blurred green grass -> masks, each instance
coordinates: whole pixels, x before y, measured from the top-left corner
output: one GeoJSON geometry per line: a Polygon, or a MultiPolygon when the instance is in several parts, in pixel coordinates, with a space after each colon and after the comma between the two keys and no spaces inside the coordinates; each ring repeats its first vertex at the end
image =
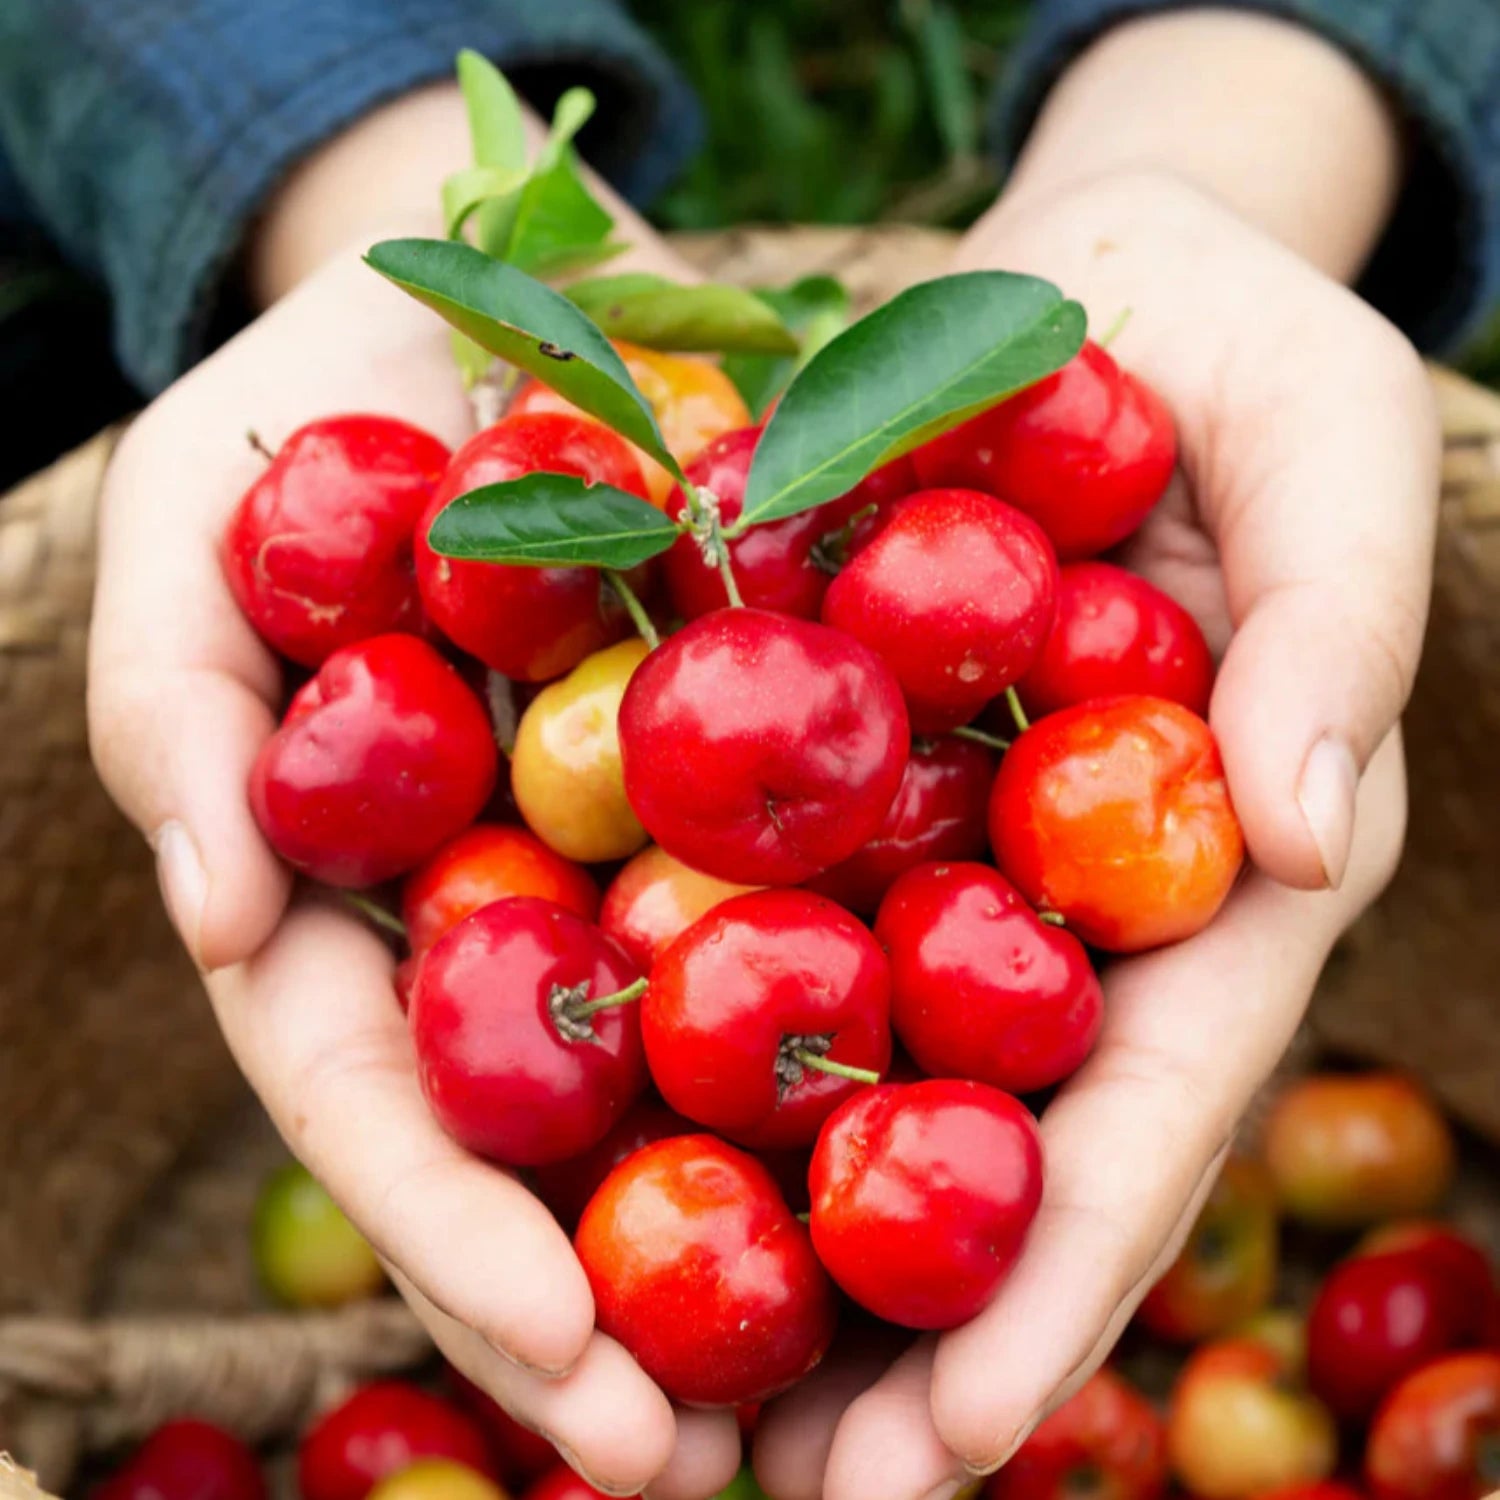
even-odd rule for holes
{"type": "Polygon", "coordinates": [[[758,0],[753,4],[713,4],[700,0],[634,0],[633,11],[683,66],[703,103],[707,126],[706,144],[682,180],[653,206],[653,216],[670,229],[714,229],[746,222],[859,223],[890,219],[945,225],[965,224],[993,195],[997,174],[984,149],[984,116],[993,81],[1025,18],[1028,0],[758,0]]]}

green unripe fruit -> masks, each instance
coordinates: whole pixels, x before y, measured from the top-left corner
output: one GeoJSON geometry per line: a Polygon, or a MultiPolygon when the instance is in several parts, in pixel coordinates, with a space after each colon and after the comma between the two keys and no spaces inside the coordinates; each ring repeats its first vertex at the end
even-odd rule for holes
{"type": "Polygon", "coordinates": [[[255,1209],[253,1236],[255,1258],[262,1282],[272,1297],[285,1304],[300,1307],[333,1307],[374,1296],[384,1284],[384,1274],[373,1250],[307,1170],[294,1163],[273,1173],[264,1184],[255,1209]]]}

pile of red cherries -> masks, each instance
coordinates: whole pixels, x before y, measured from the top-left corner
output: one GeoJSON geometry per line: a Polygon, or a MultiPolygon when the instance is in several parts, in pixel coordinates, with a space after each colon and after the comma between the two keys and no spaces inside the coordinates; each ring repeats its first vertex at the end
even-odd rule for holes
{"type": "MultiPolygon", "coordinates": [[[[1176,461],[1172,422],[1158,397],[1091,343],[1059,373],[875,472],[841,500],[736,534],[727,549],[741,605],[690,538],[625,578],[662,637],[649,647],[610,581],[594,568],[512,566],[439,557],[426,540],[437,512],[474,488],[543,470],[650,495],[640,457],[621,437],[532,388],[456,452],[401,421],[373,414],[330,417],[291,434],[242,500],[224,540],[225,573],[243,612],[271,648],[310,673],[254,766],[248,795],[265,838],[294,869],[329,887],[395,889],[409,950],[396,971],[424,1096],[447,1133],[473,1153],[525,1173],[568,1230],[593,1287],[599,1322],[675,1400],[711,1406],[757,1402],[805,1377],[830,1345],[843,1293],[871,1315],[914,1329],[952,1328],[986,1305],[1018,1256],[1043,1192],[1043,1156],[1032,1101],[1085,1064],[1103,1020],[1095,957],[1181,941],[1210,922],[1238,876],[1244,847],[1205,714],[1214,664],[1189,613],[1147,581],[1097,558],[1138,529],[1166,490],[1176,461]]],[[[690,459],[687,475],[736,520],[759,431],[743,416],[690,459]]],[[[656,355],[664,429],[674,358],[656,355]]]]}

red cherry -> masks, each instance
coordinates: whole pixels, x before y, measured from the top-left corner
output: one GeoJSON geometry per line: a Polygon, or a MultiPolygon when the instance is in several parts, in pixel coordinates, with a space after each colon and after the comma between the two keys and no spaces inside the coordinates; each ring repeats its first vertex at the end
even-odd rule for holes
{"type": "Polygon", "coordinates": [[[1416,1251],[1395,1251],[1358,1255],[1334,1267],[1319,1290],[1308,1319],[1308,1380],[1313,1391],[1341,1418],[1365,1420],[1400,1380],[1433,1358],[1473,1342],[1480,1329],[1483,1307],[1456,1299],[1436,1262],[1416,1251]]]}
{"type": "Polygon", "coordinates": [[[1244,853],[1243,836],[1231,804],[1218,749],[1206,723],[1178,704],[1152,697],[1128,696],[1094,701],[1047,716],[1020,735],[1003,759],[990,799],[990,833],[998,865],[1033,906],[1059,912],[1082,941],[1111,951],[1134,952],[1187,938],[1208,924],[1225,900],[1238,874],[1244,853]]]}
{"type": "Polygon", "coordinates": [[[635,1153],[611,1173],[585,1211],[574,1243],[595,1297],[597,1326],[624,1346],[671,1399],[699,1406],[732,1406],[766,1399],[798,1381],[815,1367],[831,1343],[836,1317],[835,1295],[803,1228],[782,1200],[765,1168],[753,1158],[712,1137],[697,1135],[658,1142],[635,1153]]]}
{"type": "Polygon", "coordinates": [[[521,1500],[608,1500],[604,1493],[595,1489],[565,1464],[559,1463],[523,1492],[521,1500]]]}
{"type": "Polygon", "coordinates": [[[1103,1020],[1103,993],[1083,946],[1072,934],[1043,922],[1003,876],[980,863],[932,864],[911,869],[894,884],[881,906],[874,934],[891,962],[893,1025],[907,1053],[931,1076],[975,1079],[1010,1092],[1030,1092],[1055,1084],[1076,1070],[1091,1050],[1103,1020]]]}
{"type": "Polygon", "coordinates": [[[899,786],[909,748],[908,724],[898,685],[882,662],[867,647],[820,625],[747,608],[725,609],[693,622],[650,654],[630,680],[620,711],[619,728],[626,793],[637,815],[659,844],[689,865],[725,880],[760,885],[797,883],[853,854],[878,831],[899,786]]]}
{"type": "Polygon", "coordinates": [[[1401,1382],[1381,1406],[1371,1426],[1365,1453],[1365,1472],[1373,1500],[1488,1500],[1500,1485],[1500,1357],[1490,1351],[1451,1355],[1424,1366],[1401,1382]]]}
{"type": "Polygon", "coordinates": [[[1165,1425],[1149,1402],[1123,1378],[1106,1367],[1091,1377],[1076,1393],[1046,1418],[983,1490],[984,1500],[1074,1500],[1085,1494],[1097,1500],[1155,1500],[1166,1492],[1168,1477],[1165,1425]]]}
{"type": "Polygon", "coordinates": [[[947,1329],[967,1321],[989,1302],[1015,1262],[1040,1201],[1042,1189],[1042,1143],[1032,1116],[1018,1100],[986,1085],[970,1081],[932,1080],[861,1090],[826,1121],[815,1148],[810,1173],[812,1239],[819,1258],[844,1291],[879,1318],[915,1329],[947,1329]]]}
{"type": "Polygon", "coordinates": [[[1034,521],[988,496],[969,489],[922,490],[897,502],[874,538],[853,556],[830,586],[823,605],[822,621],[864,642],[888,662],[905,695],[915,733],[934,733],[964,724],[988,701],[1016,682],[1032,665],[1045,642],[1054,615],[1057,569],[1050,544],[1034,521]]]}
{"type": "Polygon", "coordinates": [[[1049,535],[1061,560],[1072,561],[1103,552],[1136,531],[1165,491],[1176,464],[1176,443],[1171,416],[1163,402],[1144,382],[1123,371],[1106,351],[1091,341],[1060,371],[924,446],[912,456],[923,485],[971,487],[996,496],[1033,517],[1049,535]]]}
{"type": "Polygon", "coordinates": [[[422,609],[414,572],[413,540],[416,524],[450,458],[447,447],[428,433],[394,418],[351,414],[314,421],[294,431],[238,504],[223,540],[222,559],[227,582],[242,611],[269,646],[304,666],[317,667],[334,651],[375,635],[422,628],[422,609]]]}
{"type": "Polygon", "coordinates": [[[503,1409],[493,1398],[450,1364],[444,1371],[445,1383],[455,1401],[483,1432],[495,1471],[507,1487],[516,1488],[524,1486],[559,1465],[557,1450],[546,1438],[524,1426],[503,1409]]]}
{"type": "Polygon", "coordinates": [[[589,1013],[587,1004],[627,990],[640,976],[624,954],[595,928],[562,907],[538,898],[516,897],[483,907],[448,932],[425,955],[411,1000],[409,1017],[421,1084],[430,1108],[449,1135],[474,1153],[517,1167],[560,1161],[597,1143],[646,1086],[638,1007],[632,1002],[589,1013]]]}
{"type": "Polygon", "coordinates": [[[488,799],[497,777],[498,753],[487,713],[453,668],[427,644],[409,635],[389,634],[337,651],[293,698],[281,726],[264,745],[251,773],[249,794],[253,812],[267,840],[285,861],[324,884],[353,887],[375,884],[410,870],[473,820],[488,799]]]}
{"type": "Polygon", "coordinates": [[[693,870],[654,844],[629,859],[606,891],[599,917],[600,928],[623,948],[645,972],[673,941],[695,921],[722,902],[753,888],[724,881],[693,870]]]}
{"type": "Polygon", "coordinates": [[[807,882],[808,887],[862,914],[872,915],[897,876],[928,860],[966,860],[982,856],[987,844],[986,813],[994,771],[993,758],[984,746],[949,735],[932,740],[914,742],[900,786],[879,832],[853,856],[807,882]]]}
{"type": "Polygon", "coordinates": [[[594,652],[627,634],[630,621],[596,570],[585,568],[539,568],[454,560],[433,553],[426,539],[434,518],[448,503],[470,490],[542,471],[579,477],[590,483],[604,483],[645,498],[646,490],[639,463],[626,441],[594,421],[557,411],[512,415],[475,435],[457,451],[418,526],[415,563],[423,601],[432,620],[451,641],[507,677],[533,683],[561,676],[594,652]]]}
{"type": "Polygon", "coordinates": [[[1450,1224],[1436,1221],[1406,1220],[1386,1223],[1368,1233],[1357,1246],[1358,1255],[1400,1250],[1416,1254],[1434,1268],[1458,1307],[1465,1327],[1481,1333],[1496,1301],[1495,1279],[1485,1250],[1450,1224]]]}
{"type": "Polygon", "coordinates": [[[552,901],[592,923],[599,914],[600,890],[587,871],[550,849],[528,830],[515,826],[475,825],[451,840],[406,879],[402,894],[402,917],[413,954],[420,954],[467,915],[494,901],[517,896],[533,896],[552,901]]]}
{"type": "Polygon", "coordinates": [[[1301,1484],[1294,1484],[1269,1491],[1258,1497],[1258,1500],[1365,1500],[1361,1492],[1337,1481],[1319,1481],[1301,1484]]]}
{"type": "Polygon", "coordinates": [[[612,1170],[635,1152],[656,1141],[698,1133],[698,1127],[652,1096],[639,1098],[595,1145],[565,1160],[539,1166],[533,1170],[533,1183],[538,1196],[562,1226],[571,1231],[576,1227],[587,1204],[612,1170]]]}
{"type": "Polygon", "coordinates": [[[681,1113],[749,1148],[788,1148],[810,1145],[824,1119],[863,1084],[856,1079],[818,1070],[819,1063],[880,1074],[890,1061],[888,966],[866,928],[832,901],[805,891],[769,890],[740,896],[721,904],[687,930],[654,965],[641,1012],[642,1031],[651,1073],[666,1102],[681,1113]]]}
{"type": "Polygon", "coordinates": [[[242,1441],[223,1429],[198,1419],[182,1418],[166,1422],[151,1433],[129,1459],[94,1491],[95,1500],[265,1500],[268,1490],[257,1457],[242,1441]]]}
{"type": "Polygon", "coordinates": [[[1027,709],[1036,717],[1095,698],[1125,694],[1151,695],[1176,702],[1204,717],[1207,713],[1215,668],[1203,634],[1193,617],[1160,589],[1136,575],[1106,563],[1083,562],[1060,569],[1056,619],[1042,652],[1018,687],[1027,709]]]}
{"type": "Polygon", "coordinates": [[[493,1472],[482,1433],[468,1417],[447,1403],[411,1385],[391,1380],[364,1385],[319,1419],[303,1439],[298,1456],[298,1483],[302,1500],[362,1500],[381,1480],[423,1458],[447,1458],[493,1477],[493,1472]]]}

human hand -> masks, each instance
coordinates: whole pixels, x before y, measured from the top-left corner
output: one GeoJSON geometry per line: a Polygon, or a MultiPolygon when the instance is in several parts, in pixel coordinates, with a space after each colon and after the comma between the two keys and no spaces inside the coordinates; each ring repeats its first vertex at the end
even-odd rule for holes
{"type": "MultiPolygon", "coordinates": [[[[633,1493],[651,1479],[656,1497],[713,1494],[739,1466],[739,1436],[731,1414],[676,1413],[620,1346],[593,1330],[592,1294],[562,1229],[512,1175],[473,1158],[443,1135],[421,1097],[406,1025],[393,997],[390,954],[356,917],[317,895],[291,899],[291,880],[254,825],[245,790],[252,762],[274,725],[283,690],[277,665],[232,602],[216,551],[230,512],[264,461],[245,442],[250,427],[273,447],[311,417],[358,409],[400,415],[456,445],[472,425],[440,322],[359,263],[358,252],[383,234],[433,230],[425,206],[440,178],[467,153],[461,106],[452,92],[431,91],[372,119],[363,138],[338,145],[295,180],[253,256],[252,279],[269,298],[300,285],[147,409],[124,437],[106,480],[90,669],[90,719],[95,758],[108,788],[155,848],[168,908],[200,970],[231,1050],[284,1137],[374,1245],[397,1285],[450,1360],[524,1422],[548,1434],[601,1488],[633,1493]],[[398,191],[364,214],[350,183],[370,182],[373,155],[386,193],[410,176],[410,213],[398,191]],[[426,141],[405,174],[393,163],[392,142],[426,141]]],[[[689,277],[657,242],[632,225],[640,264],[689,277]]]]}
{"type": "Polygon", "coordinates": [[[959,267],[1020,269],[1048,277],[1086,304],[1094,328],[1132,310],[1114,353],[1165,397],[1178,423],[1181,473],[1123,559],[1192,609],[1223,661],[1210,712],[1254,866],[1210,927],[1185,943],[1115,963],[1105,973],[1106,1023],[1094,1055],[1048,1106],[1041,1122],[1048,1167],[1043,1203],[1022,1258],[992,1304],[969,1325],[932,1340],[833,1357],[810,1384],[769,1407],[757,1436],[756,1471],[776,1500],[936,1500],[1001,1463],[1041,1416],[1068,1397],[1104,1358],[1150,1285],[1180,1249],[1243,1112],[1291,1039],[1332,943],[1388,880],[1399,854],[1406,810],[1398,721],[1416,667],[1428,602],[1439,462],[1437,425],[1422,364],[1399,334],[1355,297],[1217,203],[1169,176],[1130,171],[1001,204],[963,243],[959,267]]]}

